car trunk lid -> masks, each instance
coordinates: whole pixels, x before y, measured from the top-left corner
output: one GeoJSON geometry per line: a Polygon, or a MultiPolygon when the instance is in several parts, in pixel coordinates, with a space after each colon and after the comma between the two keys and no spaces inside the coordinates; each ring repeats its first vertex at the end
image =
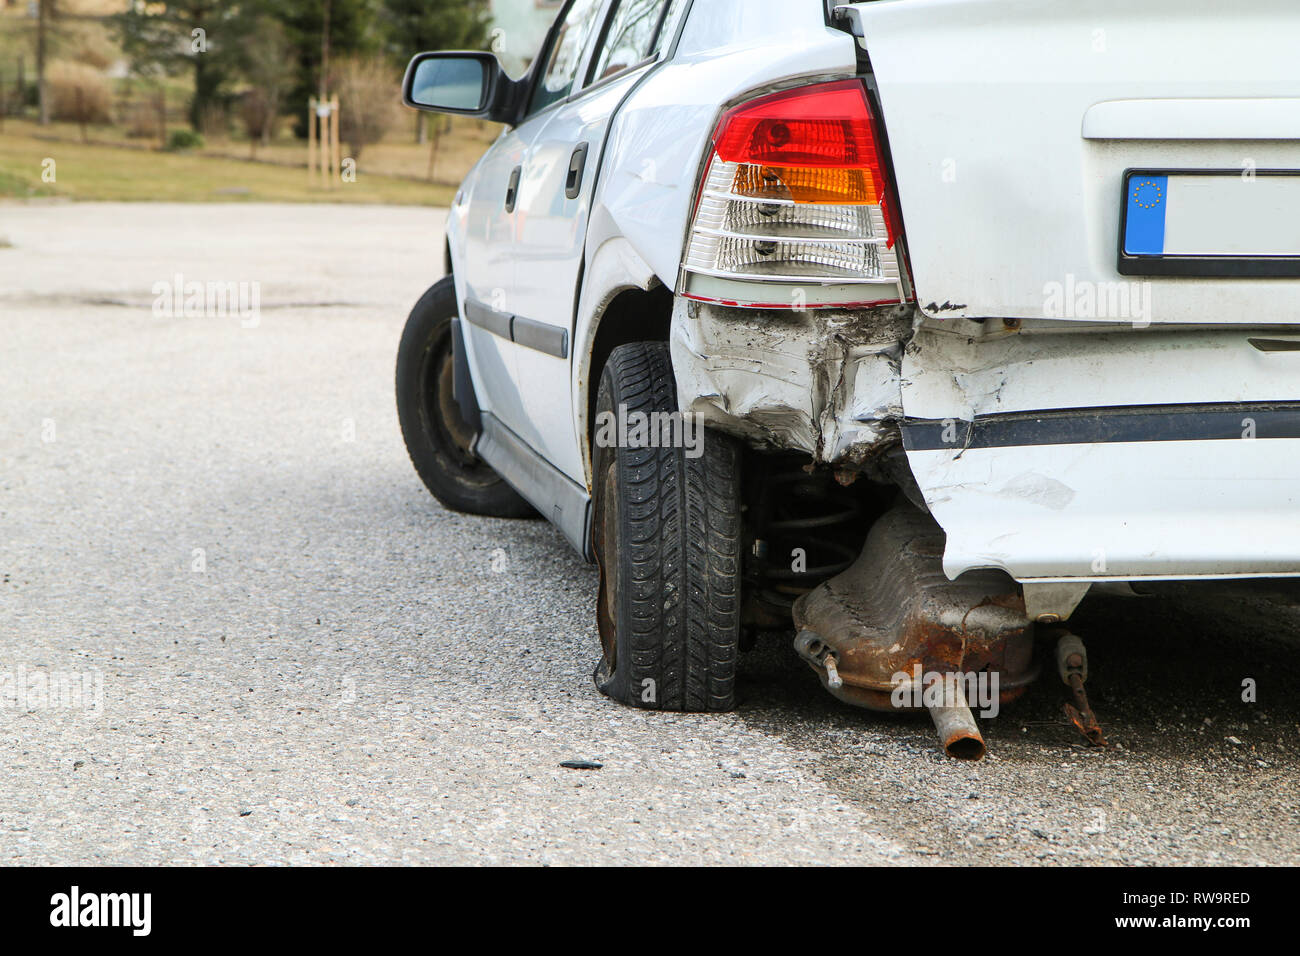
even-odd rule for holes
{"type": "Polygon", "coordinates": [[[1226,6],[1213,0],[1095,0],[1088,4],[1050,4],[1025,0],[879,0],[840,8],[868,54],[887,128],[919,306],[931,317],[1054,319],[1123,323],[1255,324],[1296,323],[1300,312],[1300,206],[1300,5],[1284,0],[1226,6]]]}

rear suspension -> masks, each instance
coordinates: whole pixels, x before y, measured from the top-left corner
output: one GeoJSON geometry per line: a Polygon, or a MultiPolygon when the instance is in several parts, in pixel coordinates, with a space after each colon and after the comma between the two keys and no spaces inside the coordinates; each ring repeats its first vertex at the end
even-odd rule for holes
{"type": "Polygon", "coordinates": [[[747,595],[744,624],[751,631],[790,628],[793,602],[827,579],[845,570],[857,558],[867,530],[879,507],[874,498],[882,489],[863,480],[848,488],[837,481],[829,469],[812,467],[803,456],[767,455],[751,452],[747,464],[748,479],[745,490],[745,558],[744,579],[747,595]]]}

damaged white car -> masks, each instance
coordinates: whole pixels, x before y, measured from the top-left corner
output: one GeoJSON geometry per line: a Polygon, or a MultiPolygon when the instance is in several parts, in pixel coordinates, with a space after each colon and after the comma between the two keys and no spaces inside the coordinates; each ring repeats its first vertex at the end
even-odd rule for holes
{"type": "Polygon", "coordinates": [[[527,77],[510,80],[489,53],[428,53],[412,60],[403,89],[409,106],[494,119],[506,128],[462,185],[448,217],[447,274],[415,307],[403,337],[397,367],[398,406],[409,453],[429,489],[449,508],[501,517],[541,513],[600,568],[598,687],[628,705],[695,712],[733,707],[738,654],[760,634],[785,631],[827,688],[846,701],[879,709],[928,707],[951,755],[978,758],[985,749],[968,706],[974,679],[992,680],[997,703],[1015,699],[1042,670],[1057,670],[1073,691],[1075,721],[1095,743],[1103,740],[1084,693],[1084,646],[1061,627],[1092,588],[1129,593],[1150,581],[1300,576],[1300,74],[1300,6],[1281,0],[1226,7],[1211,0],[1028,2],[1021,0],[569,0],[527,77]]]}

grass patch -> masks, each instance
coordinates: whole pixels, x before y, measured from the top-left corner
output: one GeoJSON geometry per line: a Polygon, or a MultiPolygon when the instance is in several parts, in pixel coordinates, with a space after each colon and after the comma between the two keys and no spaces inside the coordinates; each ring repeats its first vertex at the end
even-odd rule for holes
{"type": "Polygon", "coordinates": [[[306,167],[293,167],[194,153],[162,153],[157,150],[41,138],[34,123],[8,120],[0,140],[0,197],[17,198],[56,196],[80,200],[115,201],[176,201],[320,202],[449,205],[455,190],[452,186],[424,183],[368,172],[364,162],[360,165],[355,183],[339,183],[329,191],[309,182],[306,167]],[[54,159],[56,182],[41,182],[44,160],[54,159]]]}
{"type": "MultiPolygon", "coordinates": [[[[0,197],[21,198],[30,198],[54,195],[48,186],[39,182],[39,172],[36,178],[35,182],[6,168],[0,163],[0,197]]],[[[8,247],[4,239],[0,236],[0,247],[8,247]]]]}

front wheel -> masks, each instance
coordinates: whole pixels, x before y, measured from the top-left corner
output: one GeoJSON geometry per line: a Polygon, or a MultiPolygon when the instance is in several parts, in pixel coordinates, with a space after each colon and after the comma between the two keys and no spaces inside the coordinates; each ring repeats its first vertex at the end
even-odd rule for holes
{"type": "Polygon", "coordinates": [[[676,390],[667,346],[661,343],[634,343],[615,349],[604,368],[598,393],[595,440],[593,548],[599,568],[598,626],[603,654],[594,678],[604,694],[630,706],[673,711],[728,711],[734,706],[741,596],[740,450],[735,440],[677,416],[676,390]],[[653,440],[671,434],[692,440],[675,443],[653,440]],[[643,442],[636,440],[638,424],[648,423],[643,442]]]}
{"type": "Polygon", "coordinates": [[[399,345],[396,369],[396,400],[401,429],[411,461],[430,492],[445,506],[456,511],[503,518],[522,518],[536,515],[531,506],[471,450],[474,435],[463,419],[454,395],[454,370],[452,323],[459,313],[453,279],[449,275],[430,288],[420,299],[410,314],[399,345]]]}

